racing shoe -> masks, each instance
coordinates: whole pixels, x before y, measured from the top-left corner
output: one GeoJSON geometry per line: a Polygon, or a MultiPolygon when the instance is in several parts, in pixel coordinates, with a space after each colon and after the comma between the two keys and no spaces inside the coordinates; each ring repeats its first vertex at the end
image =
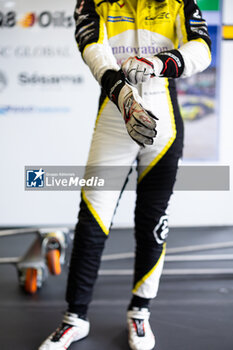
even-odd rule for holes
{"type": "Polygon", "coordinates": [[[134,307],[128,311],[127,314],[128,335],[129,347],[133,350],[152,350],[155,345],[155,338],[152,332],[149,322],[150,313],[147,308],[142,308],[134,307]]]}
{"type": "Polygon", "coordinates": [[[50,335],[41,345],[38,350],[62,350],[66,349],[74,342],[80,340],[84,338],[88,335],[90,327],[90,323],[86,320],[81,318],[77,315],[72,313],[67,312],[64,317],[62,324],[57,328],[55,332],[50,335]]]}

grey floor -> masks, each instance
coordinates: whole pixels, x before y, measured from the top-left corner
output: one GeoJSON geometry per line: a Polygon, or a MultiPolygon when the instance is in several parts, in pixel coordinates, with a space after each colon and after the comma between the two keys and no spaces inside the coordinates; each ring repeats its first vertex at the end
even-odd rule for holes
{"type": "MultiPolygon", "coordinates": [[[[210,275],[197,277],[162,276],[159,293],[151,308],[152,313],[151,321],[156,337],[156,350],[233,350],[233,276],[216,276],[210,275]]],[[[25,295],[18,286],[15,266],[7,265],[0,265],[0,350],[36,350],[41,341],[58,326],[66,307],[64,300],[67,267],[59,277],[50,276],[39,293],[33,296],[25,295]]],[[[100,276],[95,289],[94,298],[90,308],[89,316],[91,323],[91,330],[89,338],[71,346],[71,350],[89,350],[118,349],[127,350],[127,336],[125,324],[125,315],[130,293],[132,276],[100,276]]],[[[233,228],[184,228],[180,229],[171,229],[168,241],[168,248],[172,247],[214,242],[233,241],[233,228]]],[[[106,246],[105,254],[124,252],[133,252],[133,230],[113,230],[106,246]]],[[[0,238],[0,256],[13,256],[22,254],[33,238],[28,236],[0,238]]],[[[193,267],[220,267],[233,268],[232,260],[231,262],[185,263],[166,263],[164,268],[193,267]]],[[[133,265],[133,259],[126,259],[121,261],[103,262],[102,269],[131,269],[133,265]]],[[[212,253],[233,253],[233,249],[214,250],[212,253]]]]}

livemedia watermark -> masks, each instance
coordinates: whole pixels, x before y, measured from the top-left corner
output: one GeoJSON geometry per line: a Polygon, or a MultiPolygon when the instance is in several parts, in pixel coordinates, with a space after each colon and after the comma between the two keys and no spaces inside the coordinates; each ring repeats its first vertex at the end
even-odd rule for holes
{"type": "Polygon", "coordinates": [[[90,190],[105,191],[122,191],[122,189],[129,191],[135,191],[138,184],[143,183],[143,190],[148,191],[230,191],[230,166],[214,165],[202,165],[183,165],[178,168],[175,185],[173,189],[173,181],[169,181],[170,167],[165,165],[162,170],[154,167],[140,165],[118,166],[52,166],[34,165],[32,166],[25,166],[25,191],[79,191],[83,189],[86,191],[90,190]],[[160,182],[156,174],[156,181],[153,181],[153,173],[161,171],[160,182]]]}

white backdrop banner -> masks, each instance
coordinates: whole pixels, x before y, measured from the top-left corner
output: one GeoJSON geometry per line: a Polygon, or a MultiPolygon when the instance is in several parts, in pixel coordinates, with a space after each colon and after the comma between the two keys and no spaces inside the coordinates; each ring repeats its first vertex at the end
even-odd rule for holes
{"type": "Polygon", "coordinates": [[[97,110],[99,89],[98,85],[92,77],[88,67],[83,63],[74,38],[74,23],[73,14],[76,0],[59,0],[41,1],[21,0],[14,1],[8,0],[0,0],[0,148],[1,152],[0,173],[0,225],[19,225],[73,223],[76,219],[79,200],[79,193],[67,194],[60,193],[42,194],[27,194],[24,190],[24,165],[40,163],[50,165],[85,165],[97,110]]]}
{"type": "Polygon", "coordinates": [[[1,1],[0,16],[0,89],[1,93],[0,114],[7,117],[23,115],[23,116],[44,115],[48,116],[52,114],[73,115],[77,105],[77,97],[83,89],[84,85],[87,81],[86,71],[82,69],[74,38],[74,24],[73,15],[74,1],[40,1],[20,0],[16,2],[8,1],[1,1]]]}

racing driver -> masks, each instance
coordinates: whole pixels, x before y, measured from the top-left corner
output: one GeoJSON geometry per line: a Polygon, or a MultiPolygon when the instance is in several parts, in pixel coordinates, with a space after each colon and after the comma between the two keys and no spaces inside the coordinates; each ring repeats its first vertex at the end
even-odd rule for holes
{"type": "Polygon", "coordinates": [[[133,163],[137,162],[138,177],[136,190],[135,225],[136,252],[132,296],[127,312],[127,319],[129,346],[134,350],[152,350],[155,345],[155,339],[149,323],[150,311],[149,306],[150,300],[156,297],[164,261],[168,228],[167,208],[176,178],[178,160],[182,156],[183,140],[183,126],[177,101],[175,79],[188,77],[207,68],[211,61],[210,42],[207,25],[195,0],[122,0],[118,1],[94,0],[78,0],[75,11],[76,40],[83,59],[88,66],[101,88],[98,113],[87,163],[88,167],[103,166],[112,167],[121,171],[113,170],[111,176],[119,185],[119,191],[82,190],[79,217],[75,230],[75,235],[68,279],[66,298],[68,307],[61,324],[42,344],[38,350],[56,350],[67,349],[70,344],[87,336],[90,328],[87,313],[98,271],[102,253],[120,195],[123,190],[133,163]]]}

